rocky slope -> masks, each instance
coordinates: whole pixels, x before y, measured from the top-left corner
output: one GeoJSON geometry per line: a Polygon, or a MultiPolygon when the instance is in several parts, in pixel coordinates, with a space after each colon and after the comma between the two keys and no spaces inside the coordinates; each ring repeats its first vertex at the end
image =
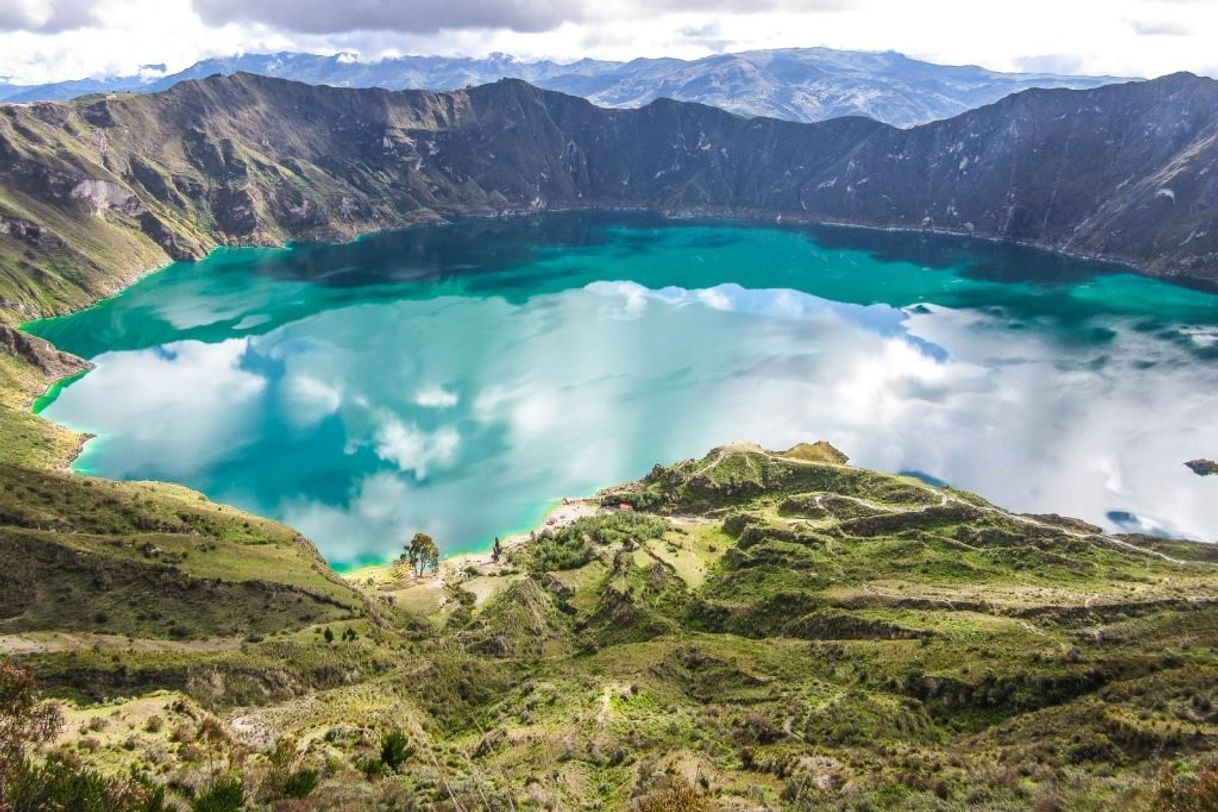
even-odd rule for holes
{"type": "Polygon", "coordinates": [[[1187,75],[1081,91],[1028,91],[946,121],[903,131],[862,117],[811,124],[741,118],[711,107],[661,100],[638,110],[610,110],[513,80],[450,93],[337,89],[239,74],[183,83],[165,92],[0,108],[0,296],[10,319],[80,305],[169,258],[194,258],[216,244],[275,244],[291,238],[324,239],[464,213],[493,213],[576,207],[641,207],[667,212],[780,216],[890,228],[935,229],[1019,241],[1128,262],[1159,275],[1218,280],[1218,181],[1212,170],[1218,153],[1218,81],[1187,75]]]}
{"type": "Polygon", "coordinates": [[[1110,77],[995,72],[972,66],[944,66],[918,61],[894,52],[875,53],[809,48],[719,54],[693,60],[665,58],[616,62],[586,59],[565,65],[550,61],[521,61],[499,53],[484,59],[423,56],[406,56],[365,63],[348,53],[329,56],[287,52],[208,59],[170,76],[147,72],[141,75],[28,86],[0,85],[0,101],[23,102],[68,99],[90,93],[123,91],[158,92],[186,79],[245,72],[310,83],[349,87],[447,90],[494,82],[501,78],[519,78],[544,88],[577,95],[608,107],[636,107],[664,97],[716,106],[745,116],[766,116],[806,122],[859,114],[902,127],[945,118],[1029,88],[1088,88],[1115,81],[1110,77]]]}

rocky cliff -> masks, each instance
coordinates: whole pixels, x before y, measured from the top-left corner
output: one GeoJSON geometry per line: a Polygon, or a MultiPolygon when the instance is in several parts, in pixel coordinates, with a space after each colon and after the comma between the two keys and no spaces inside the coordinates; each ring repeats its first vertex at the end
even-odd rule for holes
{"type": "Polygon", "coordinates": [[[1218,81],[1186,75],[1080,91],[1029,91],[948,120],[904,131],[857,116],[813,124],[743,118],[702,105],[660,100],[637,110],[611,110],[514,80],[449,93],[320,87],[245,74],[182,83],[163,93],[86,98],[72,102],[0,107],[0,298],[10,318],[78,306],[169,258],[194,258],[217,244],[275,244],[290,239],[342,239],[367,230],[466,213],[498,213],[573,207],[636,207],[668,212],[778,216],[891,228],[934,229],[1019,241],[1131,263],[1152,274],[1218,281],[1218,182],[1211,171],[1218,153],[1218,81]]]}

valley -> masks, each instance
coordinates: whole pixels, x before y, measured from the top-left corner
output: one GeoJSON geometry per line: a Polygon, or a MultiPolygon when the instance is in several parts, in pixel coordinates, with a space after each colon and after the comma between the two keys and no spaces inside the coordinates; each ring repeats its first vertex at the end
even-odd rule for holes
{"type": "MultiPolygon", "coordinates": [[[[1062,515],[1011,513],[969,492],[857,467],[829,443],[796,443],[784,452],[738,442],[576,500],[505,545],[497,561],[486,549],[451,557],[420,577],[394,562],[337,576],[302,534],[174,485],[110,481],[59,471],[78,447],[70,432],[20,409],[79,362],[17,332],[23,351],[8,385],[6,464],[0,467],[0,636],[6,663],[34,674],[44,694],[67,702],[62,728],[40,751],[52,769],[85,771],[112,809],[230,803],[287,807],[575,808],[602,805],[648,809],[1090,807],[1118,803],[1133,809],[1170,809],[1174,799],[1206,791],[1204,766],[1218,729],[1212,712],[1218,603],[1218,555],[1212,545],[1102,529],[1062,515]]],[[[552,255],[533,247],[503,265],[504,228],[539,227],[526,221],[482,221],[366,238],[367,243],[263,253],[251,278],[236,251],[150,277],[141,286],[187,282],[190,295],[177,304],[168,287],[154,294],[166,321],[124,322],[123,311],[152,313],[137,287],[69,321],[46,323],[47,334],[91,357],[105,342],[179,358],[185,345],[213,346],[234,323],[257,333],[311,320],[283,285],[310,285],[365,314],[372,299],[403,295],[372,261],[380,252],[402,258],[402,240],[421,249],[418,260],[391,266],[421,302],[443,301],[500,276],[498,292],[523,303],[542,295],[502,280],[536,275],[532,262],[569,258],[582,296],[597,253],[626,234],[638,261],[655,251],[669,269],[679,246],[708,246],[738,275],[731,241],[755,258],[762,238],[824,251],[831,237],[645,221],[629,226],[566,215],[550,223],[552,255]],[[251,311],[217,305],[218,322],[197,307],[224,290],[227,279],[251,311]],[[464,247],[455,276],[436,264],[447,244],[464,247]],[[481,267],[471,262],[486,245],[498,246],[481,267]],[[299,266],[327,284],[294,279],[299,266]]],[[[926,286],[967,313],[970,284],[1031,322],[1046,288],[1016,278],[1039,267],[1022,254],[974,253],[960,269],[918,267],[872,245],[870,278],[926,286]]],[[[1133,322],[1169,312],[1151,293],[1175,299],[1176,317],[1210,312],[1209,296],[1110,269],[1077,269],[1084,293],[1109,282],[1142,286],[1143,295],[1121,297],[1133,322]]],[[[886,310],[836,302],[805,310],[802,321],[857,308],[874,320],[886,310]]],[[[98,368],[56,394],[49,410],[108,373],[103,351],[98,368]]],[[[715,271],[689,265],[688,289],[714,290],[715,271]]],[[[825,270],[819,278],[844,299],[852,283],[825,270]]],[[[850,250],[839,245],[826,268],[850,269],[850,250]]],[[[1197,488],[1210,482],[1165,459],[1197,488]]],[[[1074,329],[1087,335],[1097,315],[1090,309],[1074,329]]],[[[558,267],[541,276],[560,291],[558,267]]],[[[702,302],[682,309],[723,314],[702,302]]]]}

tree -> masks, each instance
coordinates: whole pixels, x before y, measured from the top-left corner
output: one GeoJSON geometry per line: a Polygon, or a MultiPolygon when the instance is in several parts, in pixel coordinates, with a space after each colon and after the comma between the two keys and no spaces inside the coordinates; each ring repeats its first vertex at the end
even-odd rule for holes
{"type": "Polygon", "coordinates": [[[494,562],[499,563],[502,553],[502,546],[499,538],[495,536],[492,552],[492,558],[494,562]]]}
{"type": "Polygon", "coordinates": [[[438,548],[430,535],[420,532],[415,534],[405,549],[404,559],[408,562],[415,572],[416,576],[420,576],[429,568],[435,571],[438,566],[439,556],[438,548]]]}

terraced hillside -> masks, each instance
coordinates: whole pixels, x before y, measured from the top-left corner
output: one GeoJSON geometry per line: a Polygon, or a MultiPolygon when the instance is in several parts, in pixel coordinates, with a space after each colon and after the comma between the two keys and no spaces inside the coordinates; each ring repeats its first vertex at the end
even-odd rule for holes
{"type": "MultiPolygon", "coordinates": [[[[131,640],[17,654],[9,659],[35,672],[48,692],[100,703],[70,709],[68,730],[50,747],[116,776],[134,772],[169,788],[170,803],[201,798],[230,772],[242,775],[246,802],[317,807],[748,809],[1012,809],[1185,808],[1214,787],[1208,763],[1218,738],[1218,555],[1206,544],[1110,536],[1074,519],[1012,514],[967,493],[852,467],[833,447],[820,443],[775,453],[750,445],[730,445],[563,508],[552,524],[490,556],[453,559],[418,579],[403,566],[354,574],[368,609],[339,620],[321,603],[275,630],[226,647],[214,636],[179,636],[133,624],[131,640]],[[150,731],[151,714],[168,723],[150,731]]],[[[168,568],[204,567],[212,552],[192,549],[168,568]]],[[[182,551],[157,539],[166,555],[182,551]]]]}

